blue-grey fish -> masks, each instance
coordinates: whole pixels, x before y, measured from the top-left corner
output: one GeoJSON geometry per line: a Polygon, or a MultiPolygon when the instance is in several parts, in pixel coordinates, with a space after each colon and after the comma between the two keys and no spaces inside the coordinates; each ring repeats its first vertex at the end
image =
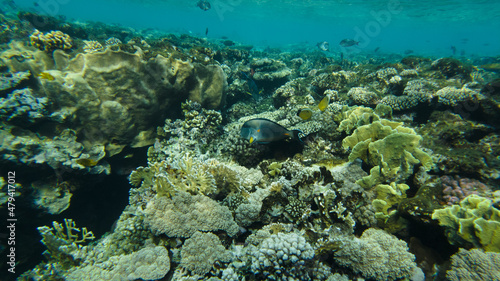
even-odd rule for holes
{"type": "Polygon", "coordinates": [[[329,43],[326,41],[322,41],[324,42],[317,43],[317,46],[320,50],[325,51],[329,51],[329,43]]]}
{"type": "Polygon", "coordinates": [[[356,45],[360,44],[359,43],[359,42],[352,39],[343,39],[340,43],[341,46],[344,47],[350,47],[356,45]]]}
{"type": "Polygon", "coordinates": [[[275,122],[264,118],[257,118],[246,121],[243,125],[241,129],[240,135],[251,143],[255,142],[260,144],[264,144],[272,142],[286,139],[297,140],[301,142],[301,138],[304,134],[299,130],[289,130],[275,122]]]}
{"type": "Polygon", "coordinates": [[[209,2],[205,0],[200,0],[198,1],[196,6],[197,6],[204,11],[207,11],[211,9],[211,5],[210,2],[209,2]]]}

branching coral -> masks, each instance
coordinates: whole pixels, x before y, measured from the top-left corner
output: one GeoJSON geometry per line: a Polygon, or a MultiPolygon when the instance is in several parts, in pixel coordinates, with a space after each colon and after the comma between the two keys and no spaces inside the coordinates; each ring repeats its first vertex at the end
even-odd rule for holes
{"type": "Polygon", "coordinates": [[[31,45],[41,50],[49,52],[59,48],[64,50],[71,49],[72,45],[72,41],[70,36],[60,31],[52,31],[48,33],[43,33],[36,29],[30,36],[31,45]]]}

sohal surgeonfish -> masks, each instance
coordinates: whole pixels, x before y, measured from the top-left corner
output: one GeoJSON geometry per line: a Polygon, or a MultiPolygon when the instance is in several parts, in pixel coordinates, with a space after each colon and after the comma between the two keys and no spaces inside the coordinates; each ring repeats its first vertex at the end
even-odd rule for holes
{"type": "Polygon", "coordinates": [[[241,129],[240,135],[251,143],[255,142],[260,144],[264,144],[272,142],[286,139],[297,140],[302,142],[300,138],[304,134],[299,130],[289,130],[279,124],[267,119],[263,118],[256,118],[247,121],[243,125],[241,129]]]}

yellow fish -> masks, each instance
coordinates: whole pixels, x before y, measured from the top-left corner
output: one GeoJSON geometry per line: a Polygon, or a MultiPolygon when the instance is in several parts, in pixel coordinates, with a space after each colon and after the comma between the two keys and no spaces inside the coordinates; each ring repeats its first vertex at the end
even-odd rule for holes
{"type": "Polygon", "coordinates": [[[309,108],[305,108],[300,110],[299,110],[297,114],[301,119],[305,120],[309,120],[311,117],[313,113],[312,110],[308,109],[309,108]]]}
{"type": "Polygon", "coordinates": [[[78,160],[74,161],[80,165],[87,167],[92,167],[97,165],[98,161],[91,159],[76,159],[78,160]]]}
{"type": "Polygon", "coordinates": [[[489,71],[498,72],[500,72],[500,63],[489,63],[491,64],[487,64],[479,66],[479,67],[489,71]]]}
{"type": "Polygon", "coordinates": [[[42,72],[38,74],[38,77],[42,79],[45,79],[51,81],[55,80],[55,77],[50,74],[51,73],[46,72],[42,72]]]}
{"type": "Polygon", "coordinates": [[[318,107],[322,112],[325,111],[329,103],[329,97],[327,96],[325,96],[320,102],[318,105],[318,107]]]}

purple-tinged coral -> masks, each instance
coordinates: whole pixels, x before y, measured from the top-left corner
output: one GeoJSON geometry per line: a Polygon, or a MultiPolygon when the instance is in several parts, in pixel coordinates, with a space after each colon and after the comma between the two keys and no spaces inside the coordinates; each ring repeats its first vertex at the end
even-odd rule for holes
{"type": "Polygon", "coordinates": [[[448,205],[456,204],[466,197],[472,194],[481,195],[485,195],[490,191],[488,186],[484,184],[477,180],[468,178],[462,178],[457,175],[453,177],[449,176],[445,176],[441,177],[442,184],[443,188],[444,199],[448,205]]]}

